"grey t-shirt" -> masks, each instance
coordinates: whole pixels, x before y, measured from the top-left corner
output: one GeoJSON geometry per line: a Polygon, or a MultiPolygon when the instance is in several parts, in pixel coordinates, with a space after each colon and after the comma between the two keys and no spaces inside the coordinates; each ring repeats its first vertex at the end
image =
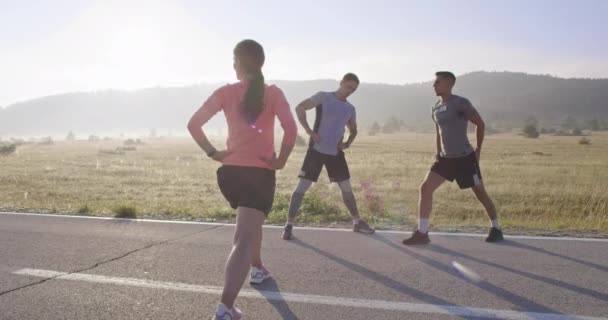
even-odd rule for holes
{"type": "Polygon", "coordinates": [[[467,127],[470,118],[476,111],[468,99],[455,95],[451,95],[446,102],[438,101],[432,109],[432,118],[438,126],[441,143],[441,156],[448,158],[455,158],[467,156],[474,151],[469,141],[467,134],[467,127]]]}
{"type": "Polygon", "coordinates": [[[350,119],[356,120],[356,114],[354,106],[347,101],[343,101],[338,99],[333,92],[318,92],[310,98],[313,102],[320,105],[316,108],[316,118],[313,130],[320,134],[320,143],[314,143],[313,148],[318,152],[329,155],[337,155],[338,151],[337,144],[342,142],[345,132],[345,127],[350,119]]]}

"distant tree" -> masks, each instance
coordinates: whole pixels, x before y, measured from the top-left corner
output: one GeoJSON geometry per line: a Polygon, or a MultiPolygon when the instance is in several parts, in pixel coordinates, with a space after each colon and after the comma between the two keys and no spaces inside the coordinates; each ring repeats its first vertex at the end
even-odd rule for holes
{"type": "Polygon", "coordinates": [[[525,126],[534,126],[532,127],[538,128],[539,123],[538,119],[534,116],[529,116],[525,121],[525,126]]]}
{"type": "Polygon", "coordinates": [[[66,137],[66,141],[72,141],[76,140],[76,138],[75,134],[71,131],[70,130],[66,137]]]}
{"type": "Polygon", "coordinates": [[[95,135],[90,135],[88,141],[93,142],[95,142],[100,141],[100,137],[95,135]]]}
{"type": "Polygon", "coordinates": [[[20,146],[26,144],[28,143],[23,139],[11,137],[10,141],[17,146],[20,146]]]}
{"type": "Polygon", "coordinates": [[[541,128],[540,133],[543,134],[553,134],[557,132],[557,130],[553,128],[541,128]]]}
{"type": "Polygon", "coordinates": [[[398,119],[394,116],[391,116],[385,123],[382,129],[382,132],[387,134],[391,134],[400,131],[400,123],[398,119]]]}
{"type": "Polygon", "coordinates": [[[49,136],[44,138],[43,138],[37,143],[40,145],[53,145],[54,143],[53,138],[49,136]]]}
{"type": "Polygon", "coordinates": [[[487,135],[491,135],[500,133],[501,132],[492,125],[489,125],[485,127],[485,134],[487,135]]]}
{"type": "Polygon", "coordinates": [[[370,128],[369,131],[369,135],[372,136],[373,136],[380,132],[381,128],[379,124],[376,122],[374,122],[370,128]]]}
{"type": "Polygon", "coordinates": [[[578,136],[582,135],[582,130],[579,128],[575,128],[571,130],[571,135],[578,136]]]}
{"type": "Polygon", "coordinates": [[[596,117],[595,117],[592,119],[587,121],[586,126],[586,128],[592,131],[599,131],[602,129],[600,120],[596,117]]]}
{"type": "Polygon", "coordinates": [[[523,129],[522,131],[524,136],[528,138],[538,138],[540,135],[535,125],[527,124],[523,129]]]}
{"type": "Polygon", "coordinates": [[[149,138],[157,138],[157,131],[154,127],[153,129],[151,129],[149,134],[149,138]]]}
{"type": "Polygon", "coordinates": [[[577,127],[577,121],[574,117],[570,116],[567,116],[564,120],[561,125],[563,130],[564,129],[567,130],[571,130],[577,127]]]}

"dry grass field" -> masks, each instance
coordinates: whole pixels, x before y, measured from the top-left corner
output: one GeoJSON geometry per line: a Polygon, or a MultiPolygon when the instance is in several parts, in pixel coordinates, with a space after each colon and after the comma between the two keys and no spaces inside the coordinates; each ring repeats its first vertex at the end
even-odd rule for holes
{"type": "MultiPolygon", "coordinates": [[[[144,144],[117,152],[115,148],[125,148],[123,140],[57,142],[51,145],[29,144],[20,146],[14,154],[0,156],[0,210],[7,211],[43,212],[92,215],[211,221],[230,221],[235,217],[217,189],[215,173],[218,164],[206,158],[193,141],[186,138],[143,139],[144,144]]],[[[514,233],[608,236],[608,133],[593,133],[590,145],[579,145],[580,137],[541,136],[537,139],[528,139],[512,134],[487,135],[481,162],[482,172],[488,191],[495,202],[504,228],[514,233]]],[[[394,135],[361,136],[347,153],[355,192],[363,216],[379,228],[410,229],[416,224],[418,188],[433,160],[435,135],[407,133],[394,135]]],[[[472,231],[488,227],[488,222],[483,210],[471,191],[460,191],[455,184],[445,184],[435,195],[435,204],[431,222],[434,230],[472,231]]],[[[311,225],[333,226],[348,223],[348,217],[337,186],[329,184],[324,171],[319,182],[313,186],[305,199],[299,221],[311,225]]],[[[266,223],[282,224],[285,218],[290,194],[296,183],[305,148],[297,147],[286,168],[278,173],[277,196],[274,209],[266,223]]]]}

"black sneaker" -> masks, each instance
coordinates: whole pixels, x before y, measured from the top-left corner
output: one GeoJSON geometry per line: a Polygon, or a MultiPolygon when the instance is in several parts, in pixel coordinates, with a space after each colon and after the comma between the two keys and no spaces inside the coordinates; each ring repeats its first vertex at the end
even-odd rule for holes
{"type": "Polygon", "coordinates": [[[283,232],[282,237],[283,240],[292,240],[293,238],[293,234],[292,229],[293,231],[293,225],[286,225],[283,232]]]}
{"type": "Polygon", "coordinates": [[[405,245],[420,245],[427,244],[431,242],[429,238],[428,233],[423,233],[418,230],[417,229],[409,239],[405,239],[402,243],[405,245]]]}
{"type": "Polygon", "coordinates": [[[485,241],[491,243],[498,242],[504,240],[503,235],[501,230],[493,227],[490,231],[488,236],[485,241]]]}
{"type": "Polygon", "coordinates": [[[368,225],[365,221],[361,220],[358,220],[360,221],[353,225],[353,231],[356,232],[367,234],[371,234],[375,233],[375,230],[368,225]]]}

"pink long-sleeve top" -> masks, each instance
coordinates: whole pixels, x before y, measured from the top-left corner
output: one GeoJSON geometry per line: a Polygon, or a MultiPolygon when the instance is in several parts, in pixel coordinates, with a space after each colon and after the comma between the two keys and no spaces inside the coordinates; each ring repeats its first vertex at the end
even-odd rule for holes
{"type": "Polygon", "coordinates": [[[198,141],[206,136],[201,127],[210,120],[218,111],[223,111],[227,120],[228,128],[227,150],[231,152],[223,161],[224,165],[255,167],[272,169],[263,159],[271,159],[276,156],[274,144],[274,136],[275,116],[277,117],[284,132],[282,144],[295,144],[297,129],[290,107],[281,89],[274,85],[265,87],[264,102],[264,109],[255,122],[249,125],[241,111],[243,98],[248,86],[248,81],[242,81],[237,83],[226,85],[218,89],[209,97],[192,117],[188,124],[188,128],[194,139],[198,141]]]}

